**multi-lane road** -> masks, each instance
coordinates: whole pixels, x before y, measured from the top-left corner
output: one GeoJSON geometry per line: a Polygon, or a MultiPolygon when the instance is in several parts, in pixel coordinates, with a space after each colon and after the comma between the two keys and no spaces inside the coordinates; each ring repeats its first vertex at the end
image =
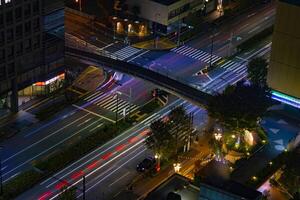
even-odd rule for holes
{"type": "MultiPolygon", "coordinates": [[[[133,79],[124,75],[120,85],[114,85],[110,91],[97,91],[87,97],[77,104],[69,107],[51,119],[36,125],[28,130],[24,130],[16,137],[4,143],[5,149],[2,158],[4,183],[24,170],[30,168],[33,161],[43,157],[57,149],[69,144],[80,137],[84,137],[101,127],[103,123],[112,123],[114,119],[105,117],[115,112],[115,101],[113,96],[117,89],[127,94],[130,87],[133,93],[132,106],[134,110],[150,99],[150,92],[155,86],[137,79],[133,79]]],[[[88,195],[99,194],[99,188],[104,196],[110,196],[123,187],[137,174],[134,169],[137,162],[150,153],[143,144],[144,134],[150,122],[166,114],[172,107],[183,103],[185,101],[174,99],[169,105],[115,139],[89,154],[65,169],[59,172],[19,197],[19,199],[33,199],[41,197],[48,199],[58,194],[60,188],[66,185],[75,183],[80,188],[80,178],[83,174],[87,176],[87,191],[98,191],[88,193],[88,195]]],[[[198,85],[206,91],[218,91],[221,84],[220,92],[226,85],[234,83],[245,76],[246,72],[241,66],[245,67],[246,61],[237,60],[229,61],[223,65],[224,70],[208,76],[196,76],[194,75],[210,61],[210,37],[209,33],[180,47],[173,49],[169,52],[160,52],[137,49],[121,43],[109,42],[109,40],[101,41],[101,36],[95,37],[93,31],[82,29],[77,33],[78,41],[70,40],[77,43],[83,40],[95,45],[91,50],[103,50],[116,54],[119,59],[158,71],[172,77],[180,79],[192,85],[198,85]],[[225,71],[229,78],[224,80],[223,75],[225,71]]],[[[261,30],[267,25],[272,25],[274,18],[274,7],[270,6],[254,14],[250,13],[240,19],[229,22],[230,29],[226,31],[227,25],[222,26],[215,36],[213,62],[220,60],[227,52],[228,42],[232,34],[230,30],[234,30],[234,38],[240,37],[242,40],[253,35],[261,30]]],[[[206,112],[189,104],[184,103],[187,108],[195,113],[198,126],[204,124],[206,119],[206,112]]],[[[129,106],[128,99],[123,95],[121,105],[125,108],[129,106]]],[[[256,50],[264,52],[268,47],[264,47],[256,50]]],[[[235,46],[237,42],[233,42],[231,46],[235,46]]],[[[249,54],[243,58],[247,59],[249,54]]],[[[80,45],[87,45],[86,42],[80,45]]]]}

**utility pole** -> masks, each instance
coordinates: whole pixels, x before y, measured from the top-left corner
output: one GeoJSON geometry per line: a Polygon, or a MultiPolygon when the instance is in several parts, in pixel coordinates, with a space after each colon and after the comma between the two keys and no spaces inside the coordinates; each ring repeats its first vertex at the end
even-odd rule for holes
{"type": "Polygon", "coordinates": [[[82,178],[83,188],[83,192],[82,190],[83,194],[83,200],[86,200],[86,180],[84,175],[82,178]]]}
{"type": "Polygon", "coordinates": [[[130,86],[129,91],[129,109],[128,114],[130,118],[131,111],[132,101],[132,89],[130,86]]]}
{"type": "Polygon", "coordinates": [[[233,31],[231,31],[230,42],[229,40],[228,51],[228,56],[231,56],[232,52],[232,47],[233,35],[234,35],[233,31]]]}
{"type": "Polygon", "coordinates": [[[179,18],[179,15],[178,17],[178,29],[177,33],[178,31],[177,37],[178,35],[177,40],[177,46],[180,46],[180,42],[181,30],[181,22],[179,18]]]}
{"type": "Polygon", "coordinates": [[[80,4],[79,5],[79,9],[81,13],[82,11],[82,0],[76,0],[76,3],[80,4]]]}
{"type": "Polygon", "coordinates": [[[117,95],[119,95],[117,91],[116,96],[116,106],[117,106],[115,114],[115,118],[116,122],[115,123],[117,128],[118,126],[118,118],[119,104],[119,96],[117,95]]]}
{"type": "Polygon", "coordinates": [[[209,66],[211,69],[212,63],[213,49],[214,44],[215,30],[214,32],[215,28],[214,26],[212,32],[213,33],[211,37],[211,45],[210,58],[210,62],[209,66]]]}

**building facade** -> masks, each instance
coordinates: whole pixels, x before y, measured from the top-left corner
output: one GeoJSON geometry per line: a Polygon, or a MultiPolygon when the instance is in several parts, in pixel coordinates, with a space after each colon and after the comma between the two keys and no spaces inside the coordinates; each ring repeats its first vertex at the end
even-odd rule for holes
{"type": "MultiPolygon", "coordinates": [[[[54,68],[61,68],[57,71],[63,71],[63,42],[56,39],[55,37],[44,31],[44,18],[50,10],[45,8],[45,2],[42,0],[0,0],[0,96],[10,97],[10,106],[13,112],[18,112],[18,95],[19,91],[36,82],[42,81],[56,75],[55,73],[51,74],[53,72],[58,70],[54,68]]],[[[64,4],[62,0],[56,0],[55,2],[61,2],[60,6],[64,4]]],[[[59,7],[54,7],[53,11],[57,9],[59,7]]]]}
{"type": "Polygon", "coordinates": [[[269,86],[273,89],[273,98],[283,102],[300,108],[300,28],[299,24],[300,12],[300,0],[279,0],[277,3],[277,11],[272,44],[272,48],[269,71],[268,74],[268,82],[269,86]]]}
{"type": "Polygon", "coordinates": [[[138,6],[140,9],[140,17],[150,22],[150,27],[155,27],[159,32],[164,33],[168,33],[173,31],[172,26],[177,27],[179,22],[180,22],[190,14],[198,11],[202,11],[208,8],[207,12],[211,10],[215,9],[216,0],[210,0],[208,1],[204,0],[128,0],[129,7],[138,6]]]}

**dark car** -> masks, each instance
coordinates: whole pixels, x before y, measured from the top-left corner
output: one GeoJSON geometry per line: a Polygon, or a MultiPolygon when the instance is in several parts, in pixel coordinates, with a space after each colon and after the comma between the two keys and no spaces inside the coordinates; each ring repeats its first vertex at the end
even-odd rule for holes
{"type": "Polygon", "coordinates": [[[149,170],[153,168],[156,162],[155,158],[149,157],[147,158],[146,158],[138,164],[136,168],[138,170],[136,171],[143,172],[147,170],[149,170]]]}

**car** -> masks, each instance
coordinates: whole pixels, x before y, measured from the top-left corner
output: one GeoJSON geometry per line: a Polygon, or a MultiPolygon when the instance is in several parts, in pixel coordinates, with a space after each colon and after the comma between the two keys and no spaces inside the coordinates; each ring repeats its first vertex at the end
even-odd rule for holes
{"type": "Polygon", "coordinates": [[[151,157],[148,157],[146,158],[137,165],[136,170],[139,172],[144,172],[151,169],[155,166],[156,161],[155,158],[151,157]]]}

